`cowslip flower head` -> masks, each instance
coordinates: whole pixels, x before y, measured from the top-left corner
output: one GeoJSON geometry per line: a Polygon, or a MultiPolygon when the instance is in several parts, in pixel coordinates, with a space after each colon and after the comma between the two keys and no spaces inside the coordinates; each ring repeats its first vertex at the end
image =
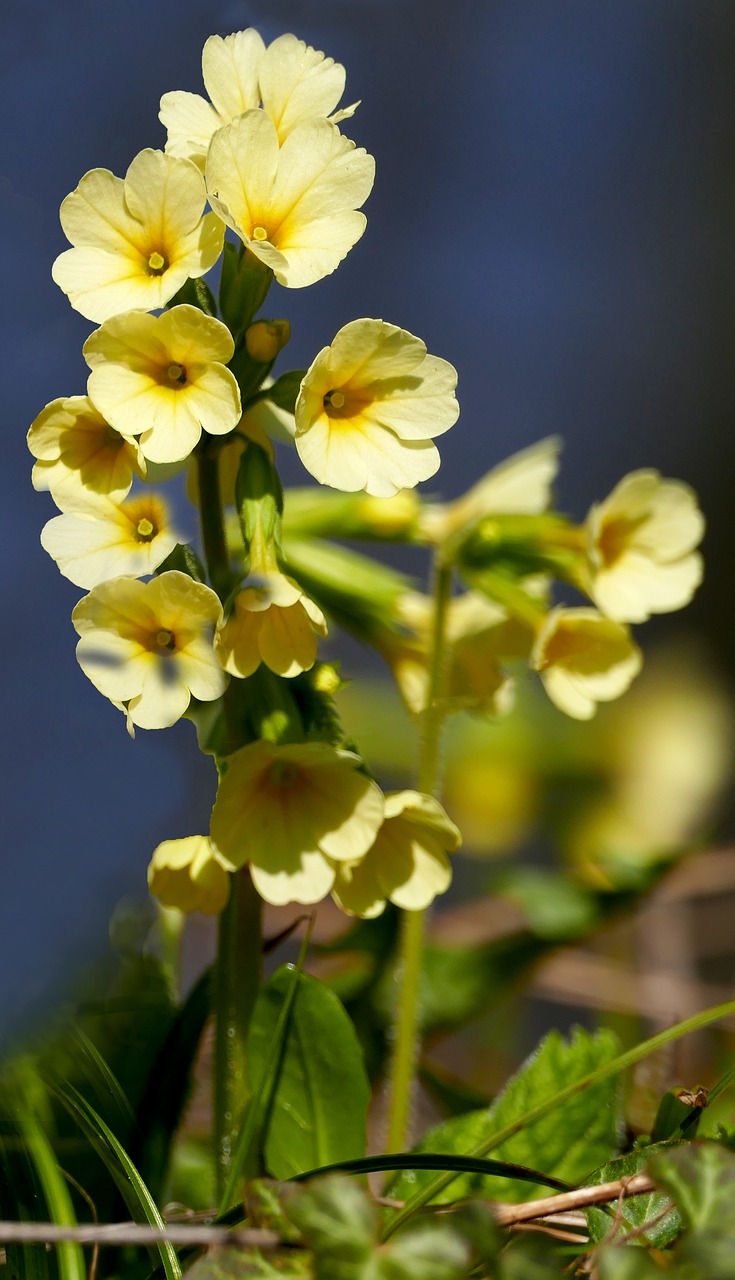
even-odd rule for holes
{"type": "Polygon", "coordinates": [[[296,125],[316,117],[329,117],[334,124],[352,115],[358,104],[333,112],[344,91],[346,76],[343,66],[290,34],[281,35],[267,47],[256,30],[250,28],[224,37],[213,35],[206,41],[202,54],[202,78],[211,102],[197,94],[181,91],[168,92],[161,98],[159,118],[169,132],[165,152],[189,158],[203,168],[211,138],[217,130],[248,110],[262,107],[273,121],[280,145],[296,125]]]}
{"type": "Polygon", "coordinates": [[[588,550],[588,591],[598,608],[609,617],[622,622],[644,622],[652,614],[673,611],[688,604],[701,581],[703,570],[702,556],[694,550],[704,534],[704,517],[699,509],[695,492],[683,482],[664,479],[654,469],[641,469],[625,476],[603,502],[592,507],[587,518],[588,550]]]}
{"type": "Polygon", "coordinates": [[[234,375],[225,366],[234,353],[234,341],[226,326],[193,306],[183,303],[156,317],[136,310],[110,319],[89,337],[82,351],[91,371],[88,384],[89,394],[115,428],[127,436],[139,436],[142,454],[153,463],[171,463],[187,458],[199,440],[203,429],[213,435],[225,435],[235,428],[241,416],[240,392],[234,375]]]}
{"type": "Polygon", "coordinates": [[[385,816],[375,841],[363,859],[356,863],[338,864],[333,896],[341,908],[351,914],[370,919],[382,913],[388,900],[405,910],[422,910],[429,906],[436,896],[446,891],[451,883],[452,873],[448,855],[457,851],[461,844],[461,834],[437,800],[413,790],[385,795],[385,816]]]}
{"type": "Polygon", "coordinates": [[[559,606],[550,611],[539,630],[531,655],[531,666],[538,671],[547,694],[555,705],[572,718],[585,720],[593,717],[598,702],[616,699],[624,693],[642,667],[642,654],[632,639],[626,627],[590,608],[567,608],[559,606]]]}
{"type": "Polygon", "coordinates": [[[118,576],[144,577],[153,574],[181,539],[172,524],[168,508],[161,496],[154,492],[146,492],[119,504],[101,499],[96,508],[80,513],[65,513],[50,519],[41,532],[41,544],[58,566],[61,573],[76,585],[89,589],[118,576]]]}
{"type": "Polygon", "coordinates": [[[207,194],[200,170],[190,161],[147,148],[134,158],[123,181],[105,169],[95,169],[83,176],[77,188],[62,202],[60,214],[63,231],[74,247],[62,253],[52,265],[53,279],[68,296],[73,308],[97,324],[129,309],[155,310],[164,306],[190,277],[202,277],[215,263],[223,250],[224,226],[215,213],[203,214],[207,194]]]}
{"type": "Polygon", "coordinates": [[[225,670],[238,677],[246,677],[252,674],[262,662],[272,671],[283,677],[293,677],[313,667],[317,654],[317,635],[324,637],[327,633],[326,622],[320,609],[291,578],[277,571],[255,575],[236,596],[229,617],[218,627],[215,639],[215,650],[225,670]]]}
{"type": "Polygon", "coordinates": [[[357,755],[319,742],[279,746],[259,740],[229,756],[227,769],[221,779],[211,819],[211,838],[223,862],[234,871],[249,862],[254,886],[265,900],[278,906],[289,902],[312,903],[320,900],[333,888],[336,862],[360,860],[373,843],[384,816],[384,798],[378,786],[358,770],[361,761],[357,755]]]}
{"type": "Polygon", "coordinates": [[[31,425],[27,438],[29,450],[37,460],[32,470],[32,483],[37,491],[49,491],[60,511],[80,511],[97,506],[100,497],[119,503],[129,494],[134,475],[145,475],[145,461],[137,441],[119,434],[102,416],[87,395],[55,399],[44,408],[31,425]]]}
{"type": "Polygon", "coordinates": [[[551,500],[553,483],[558,471],[561,440],[557,437],[548,437],[508,458],[488,472],[462,496],[451,503],[428,505],[419,516],[419,530],[430,542],[440,542],[464,529],[469,529],[485,516],[500,515],[541,515],[548,507],[551,500]]]}
{"type": "Polygon", "coordinates": [[[116,704],[126,706],[129,723],[147,729],[172,726],[186,711],[192,697],[209,702],[221,696],[229,680],[215,656],[213,645],[214,630],[222,615],[221,604],[213,590],[178,571],[168,571],[145,583],[123,576],[97,586],[79,602],[72,614],[72,621],[80,637],[77,650],[79,665],[98,690],[116,704]]]}
{"type": "Polygon", "coordinates": [[[296,429],[295,444],[305,468],[320,482],[348,492],[363,490],[376,497],[391,497],[403,488],[412,488],[437,472],[441,459],[432,439],[448,430],[458,418],[459,408],[455,395],[457,372],[447,361],[427,354],[423,341],[394,325],[375,319],[360,319],[343,326],[329,347],[322,349],[304,377],[295,407],[296,429]]]}
{"type": "Polygon", "coordinates": [[[155,849],[148,867],[147,876],[149,890],[165,907],[172,907],[187,913],[197,911],[210,915],[220,914],[228,901],[230,889],[228,872],[221,862],[208,837],[198,835],[184,838],[164,841],[155,849]]]}
{"type": "Polygon", "coordinates": [[[365,231],[366,217],[358,210],[370,193],[374,179],[374,159],[344,136],[326,119],[312,119],[296,126],[280,148],[276,126],[262,109],[245,112],[213,135],[207,156],[206,181],[211,205],[254,255],[273,270],[276,280],[287,288],[302,288],[332,273],[365,231]]]}

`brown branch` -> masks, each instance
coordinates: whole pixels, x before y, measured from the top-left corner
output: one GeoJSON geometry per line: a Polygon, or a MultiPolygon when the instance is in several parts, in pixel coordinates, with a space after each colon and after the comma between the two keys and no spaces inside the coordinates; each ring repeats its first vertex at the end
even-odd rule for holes
{"type": "Polygon", "coordinates": [[[518,1205],[492,1204],[492,1211],[497,1223],[507,1226],[595,1204],[648,1192],[656,1188],[653,1180],[646,1174],[638,1174],[592,1187],[584,1187],[518,1205]]]}
{"type": "Polygon", "coordinates": [[[128,1222],[109,1224],[94,1224],[70,1227],[47,1223],[0,1221],[0,1240],[3,1244],[16,1243],[42,1243],[51,1244],[66,1242],[115,1246],[124,1244],[149,1246],[164,1242],[181,1246],[238,1245],[268,1250],[280,1247],[284,1243],[278,1233],[269,1230],[246,1228],[233,1228],[192,1224],[171,1224],[161,1229],[156,1227],[128,1222]]]}

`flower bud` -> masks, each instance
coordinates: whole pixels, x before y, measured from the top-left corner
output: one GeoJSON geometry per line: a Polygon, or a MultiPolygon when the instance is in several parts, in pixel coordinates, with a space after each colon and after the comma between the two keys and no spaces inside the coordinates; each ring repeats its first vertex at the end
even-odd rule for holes
{"type": "Polygon", "coordinates": [[[245,342],[248,354],[252,360],[266,364],[272,363],[289,340],[291,330],[289,320],[273,321],[260,320],[249,326],[245,334],[245,342]]]}

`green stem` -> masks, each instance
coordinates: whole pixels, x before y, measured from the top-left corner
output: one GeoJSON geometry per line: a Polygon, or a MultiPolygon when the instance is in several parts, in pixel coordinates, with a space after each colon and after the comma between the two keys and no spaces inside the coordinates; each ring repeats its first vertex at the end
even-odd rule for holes
{"type": "MultiPolygon", "coordinates": [[[[426,911],[406,911],[402,913],[399,953],[397,1006],[391,1072],[391,1091],[388,1136],[386,1150],[390,1154],[403,1150],[407,1139],[414,1080],[419,1052],[420,986],[426,911]]],[[[418,778],[418,790],[432,796],[437,788],[441,737],[445,714],[443,699],[446,619],[451,589],[451,566],[436,557],[433,570],[433,587],[434,609],[429,659],[429,675],[426,703],[421,720],[418,778]]]]}
{"type": "Polygon", "coordinates": [[[222,1195],[228,1178],[247,1096],[247,1084],[245,1068],[245,1049],[248,1029],[262,979],[261,900],[253,885],[249,870],[246,866],[231,878],[231,897],[220,918],[214,992],[215,1037],[214,1050],[214,1106],[216,1167],[218,1196],[222,1195]]]}

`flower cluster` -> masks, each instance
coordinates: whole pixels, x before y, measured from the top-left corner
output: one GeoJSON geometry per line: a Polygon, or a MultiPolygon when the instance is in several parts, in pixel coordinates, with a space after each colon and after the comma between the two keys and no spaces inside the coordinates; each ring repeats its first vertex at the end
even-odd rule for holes
{"type": "Polygon", "coordinates": [[[61,226],[71,245],[55,261],[52,275],[75,309],[97,326],[84,343],[87,393],[53,400],[29,429],[35,488],[48,490],[58,509],[40,539],[65,576],[89,593],[73,609],[79,665],[97,689],[125,714],[129,730],[167,727],[186,714],[195,721],[203,749],[216,757],[219,783],[209,834],[159,844],[149,868],[149,888],[165,905],[217,914],[228,900],[230,877],[246,865],[261,896],[273,904],[316,902],[330,892],[345,912],[372,918],[389,903],[420,911],[448,887],[460,833],[435,798],[414,790],[384,795],[357,752],[347,749],[332,698],[340,679],[318,659],[329,618],[350,627],[388,659],[411,711],[432,716],[460,709],[500,714],[512,705],[512,665],[524,662],[537,672],[556,706],[577,719],[624,692],[642,662],[627,625],[687,603],[700,580],[702,519],[689,488],[645,469],[625,478],[580,528],[549,510],[559,442],[542,442],[498,466],[452,504],[423,503],[413,491],[440,468],[437,441],[459,418],[456,370],[409,331],[381,319],[361,318],[345,324],[305,371],[272,372],[290,336],[290,322],[261,313],[273,281],[287,289],[307,287],[333,272],[362,237],[374,172],[373,158],[341,131],[359,104],[339,109],[346,76],[340,64],[288,34],[266,45],[253,29],[207,40],[201,67],[207,97],[174,90],[160,100],[166,147],[135,155],[123,179],[102,168],[88,172],[61,205],[61,226]],[[329,543],[330,536],[418,542],[433,548],[439,580],[456,574],[468,590],[430,601],[392,572],[329,543]],[[188,545],[158,484],[186,468],[188,493],[200,515],[201,545],[188,545]],[[280,489],[275,443],[290,445],[319,485],[305,501],[280,489]],[[587,595],[581,607],[553,604],[554,576],[587,595]],[[216,267],[219,278],[217,299],[205,278],[216,267]]]}

